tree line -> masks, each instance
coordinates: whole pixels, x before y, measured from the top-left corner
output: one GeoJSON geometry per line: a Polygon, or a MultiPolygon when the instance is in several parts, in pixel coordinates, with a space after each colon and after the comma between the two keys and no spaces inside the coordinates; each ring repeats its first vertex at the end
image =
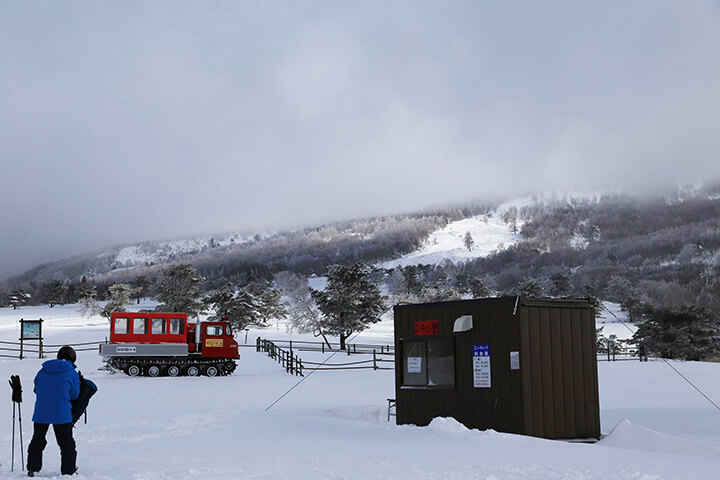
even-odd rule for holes
{"type": "MultiPolygon", "coordinates": [[[[521,235],[522,241],[488,256],[461,263],[444,262],[437,265],[415,265],[385,270],[368,267],[367,278],[386,293],[385,307],[400,302],[418,302],[501,295],[596,297],[619,303],[633,322],[690,323],[689,330],[677,329],[678,343],[687,342],[698,332],[707,338],[705,327],[695,327],[694,321],[716,324],[720,314],[720,191],[704,191],[648,199],[620,193],[585,199],[545,199],[521,208],[511,208],[503,213],[502,220],[521,235]]],[[[307,277],[312,274],[327,275],[334,265],[374,264],[396,257],[420,246],[427,235],[450,221],[485,210],[475,207],[404,216],[388,217],[327,226],[245,242],[242,246],[209,248],[191,257],[198,275],[204,278],[199,287],[204,296],[215,295],[214,308],[235,312],[252,311],[251,298],[261,297],[262,284],[279,291],[292,327],[327,336],[329,330],[321,325],[320,298],[308,290],[307,277]],[[224,305],[231,297],[235,305],[224,305]]],[[[35,280],[0,285],[0,300],[8,305],[73,303],[84,296],[83,292],[92,282],[97,299],[110,299],[112,285],[127,284],[133,289],[130,295],[160,298],[158,280],[168,265],[149,265],[87,276],[75,281],[54,278],[41,283],[35,280]]],[[[662,355],[677,355],[693,359],[695,354],[679,353],[677,349],[662,349],[662,355]]],[[[702,349],[702,359],[720,355],[712,349],[702,349]]],[[[466,248],[472,250],[471,238],[463,240],[466,248]]],[[[636,341],[644,339],[642,331],[636,341]]]]}

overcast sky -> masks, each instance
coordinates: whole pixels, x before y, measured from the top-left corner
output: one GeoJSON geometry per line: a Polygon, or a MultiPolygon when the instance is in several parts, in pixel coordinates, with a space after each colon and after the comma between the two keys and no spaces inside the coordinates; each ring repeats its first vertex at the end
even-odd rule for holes
{"type": "Polygon", "coordinates": [[[553,189],[651,188],[720,178],[720,2],[714,1],[521,2],[267,1],[0,1],[0,279],[46,261],[108,245],[191,234],[293,227],[349,218],[415,210],[439,204],[553,189]]]}

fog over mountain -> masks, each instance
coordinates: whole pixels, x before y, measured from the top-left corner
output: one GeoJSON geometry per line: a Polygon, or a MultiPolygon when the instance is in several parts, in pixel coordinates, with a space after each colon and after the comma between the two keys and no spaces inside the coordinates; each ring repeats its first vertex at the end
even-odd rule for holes
{"type": "Polygon", "coordinates": [[[720,5],[716,2],[653,2],[498,4],[458,1],[440,5],[428,2],[192,2],[188,1],[66,2],[0,2],[0,90],[4,92],[0,110],[0,253],[0,280],[43,262],[113,244],[204,233],[291,228],[365,216],[391,214],[472,199],[497,199],[556,189],[653,191],[688,182],[705,182],[720,178],[720,138],[714,130],[720,122],[720,5]]]}

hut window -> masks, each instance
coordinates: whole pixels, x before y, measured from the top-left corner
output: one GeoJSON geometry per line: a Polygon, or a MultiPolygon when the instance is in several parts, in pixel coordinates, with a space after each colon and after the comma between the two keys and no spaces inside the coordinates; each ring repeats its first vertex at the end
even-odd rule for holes
{"type": "Polygon", "coordinates": [[[452,338],[434,338],[426,340],[403,341],[403,385],[414,387],[436,387],[454,388],[454,347],[452,338]]]}
{"type": "Polygon", "coordinates": [[[452,338],[438,338],[427,341],[428,365],[428,385],[433,386],[454,386],[454,355],[452,338]]]}

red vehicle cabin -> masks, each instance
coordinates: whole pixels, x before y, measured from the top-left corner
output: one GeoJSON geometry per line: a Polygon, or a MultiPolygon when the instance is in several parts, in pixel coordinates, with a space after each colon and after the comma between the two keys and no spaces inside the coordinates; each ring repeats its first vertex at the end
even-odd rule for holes
{"type": "Polygon", "coordinates": [[[187,315],[183,313],[149,313],[113,312],[111,318],[111,328],[110,343],[134,343],[151,344],[174,343],[187,344],[187,315]]]}
{"type": "Polygon", "coordinates": [[[235,359],[239,358],[238,345],[233,336],[232,327],[228,320],[188,323],[186,313],[115,312],[111,314],[110,337],[110,344],[101,345],[100,354],[107,358],[110,366],[122,370],[131,375],[147,374],[153,376],[166,374],[172,376],[183,374],[192,376],[202,374],[213,376],[219,374],[230,374],[235,368],[235,359]]]}

